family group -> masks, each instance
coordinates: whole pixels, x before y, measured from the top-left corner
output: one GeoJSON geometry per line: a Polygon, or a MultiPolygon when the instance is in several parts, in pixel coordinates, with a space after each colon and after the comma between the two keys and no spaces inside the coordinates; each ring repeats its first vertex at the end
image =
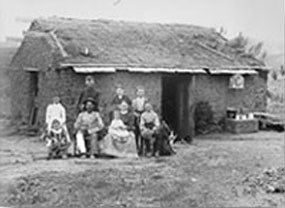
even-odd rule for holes
{"type": "Polygon", "coordinates": [[[77,113],[72,132],[68,130],[66,123],[66,112],[65,107],[61,104],[60,97],[55,96],[52,103],[48,105],[46,112],[46,126],[45,137],[47,142],[48,152],[48,158],[63,158],[68,156],[71,152],[77,156],[93,158],[101,155],[105,155],[117,157],[127,157],[150,156],[157,154],[154,144],[158,135],[161,124],[158,114],[153,109],[152,105],[149,100],[145,95],[144,87],[138,86],[136,90],[137,97],[132,100],[124,93],[124,89],[121,85],[116,88],[116,94],[109,106],[108,119],[103,119],[99,109],[100,97],[100,93],[95,90],[94,84],[94,80],[92,76],[87,76],[85,80],[85,88],[80,95],[76,105],[77,113]]]}

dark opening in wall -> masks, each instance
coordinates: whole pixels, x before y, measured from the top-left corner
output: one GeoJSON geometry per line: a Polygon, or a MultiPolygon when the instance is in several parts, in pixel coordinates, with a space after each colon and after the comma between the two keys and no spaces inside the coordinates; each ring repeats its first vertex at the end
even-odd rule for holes
{"type": "Polygon", "coordinates": [[[35,125],[37,121],[38,106],[37,105],[36,101],[38,94],[39,88],[38,84],[39,80],[38,72],[28,72],[30,76],[29,83],[29,101],[28,105],[29,113],[29,120],[28,124],[31,126],[35,125]]]}

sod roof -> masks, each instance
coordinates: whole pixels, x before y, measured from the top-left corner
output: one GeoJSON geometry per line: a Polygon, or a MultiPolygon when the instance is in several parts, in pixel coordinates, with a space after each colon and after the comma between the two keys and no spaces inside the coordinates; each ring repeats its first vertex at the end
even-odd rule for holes
{"type": "Polygon", "coordinates": [[[186,68],[205,67],[236,67],[248,65],[248,62],[232,58],[231,54],[225,54],[218,48],[225,45],[227,40],[214,30],[215,29],[183,24],[168,24],[146,23],[106,20],[85,20],[53,17],[52,18],[38,19],[33,21],[13,62],[35,66],[41,64],[43,55],[49,58],[46,62],[69,63],[84,64],[121,65],[142,67],[186,68]],[[39,53],[37,48],[42,44],[50,51],[45,54],[39,53]]]}

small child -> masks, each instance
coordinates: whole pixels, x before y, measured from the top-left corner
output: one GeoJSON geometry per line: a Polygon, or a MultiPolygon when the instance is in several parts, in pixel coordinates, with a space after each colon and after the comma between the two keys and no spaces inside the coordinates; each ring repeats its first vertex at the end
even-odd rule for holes
{"type": "Polygon", "coordinates": [[[46,139],[47,139],[48,155],[48,159],[59,158],[66,158],[67,156],[67,151],[70,145],[70,142],[66,134],[66,132],[60,124],[60,121],[56,119],[55,118],[52,122],[51,128],[47,135],[46,139]]]}
{"type": "Polygon", "coordinates": [[[145,145],[145,150],[144,154],[147,156],[150,152],[153,156],[154,154],[154,146],[156,138],[155,137],[156,133],[160,126],[160,122],[159,119],[158,114],[154,112],[152,105],[150,103],[146,103],[145,106],[145,111],[146,112],[142,113],[140,121],[140,128],[142,139],[142,143],[144,147],[145,145]]]}
{"type": "Polygon", "coordinates": [[[115,138],[120,140],[129,136],[129,132],[127,131],[127,127],[120,118],[120,112],[117,110],[115,110],[114,113],[114,117],[109,127],[109,129],[108,133],[112,135],[115,138]]]}

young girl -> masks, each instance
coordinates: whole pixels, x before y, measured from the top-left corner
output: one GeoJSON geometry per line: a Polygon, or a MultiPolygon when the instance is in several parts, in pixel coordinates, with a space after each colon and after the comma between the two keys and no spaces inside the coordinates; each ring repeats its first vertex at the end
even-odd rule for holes
{"type": "Polygon", "coordinates": [[[49,132],[48,131],[47,139],[48,155],[48,159],[59,158],[66,158],[67,156],[67,151],[69,147],[70,143],[70,142],[67,135],[65,130],[64,129],[61,125],[59,120],[55,119],[52,122],[51,128],[49,132]]]}

